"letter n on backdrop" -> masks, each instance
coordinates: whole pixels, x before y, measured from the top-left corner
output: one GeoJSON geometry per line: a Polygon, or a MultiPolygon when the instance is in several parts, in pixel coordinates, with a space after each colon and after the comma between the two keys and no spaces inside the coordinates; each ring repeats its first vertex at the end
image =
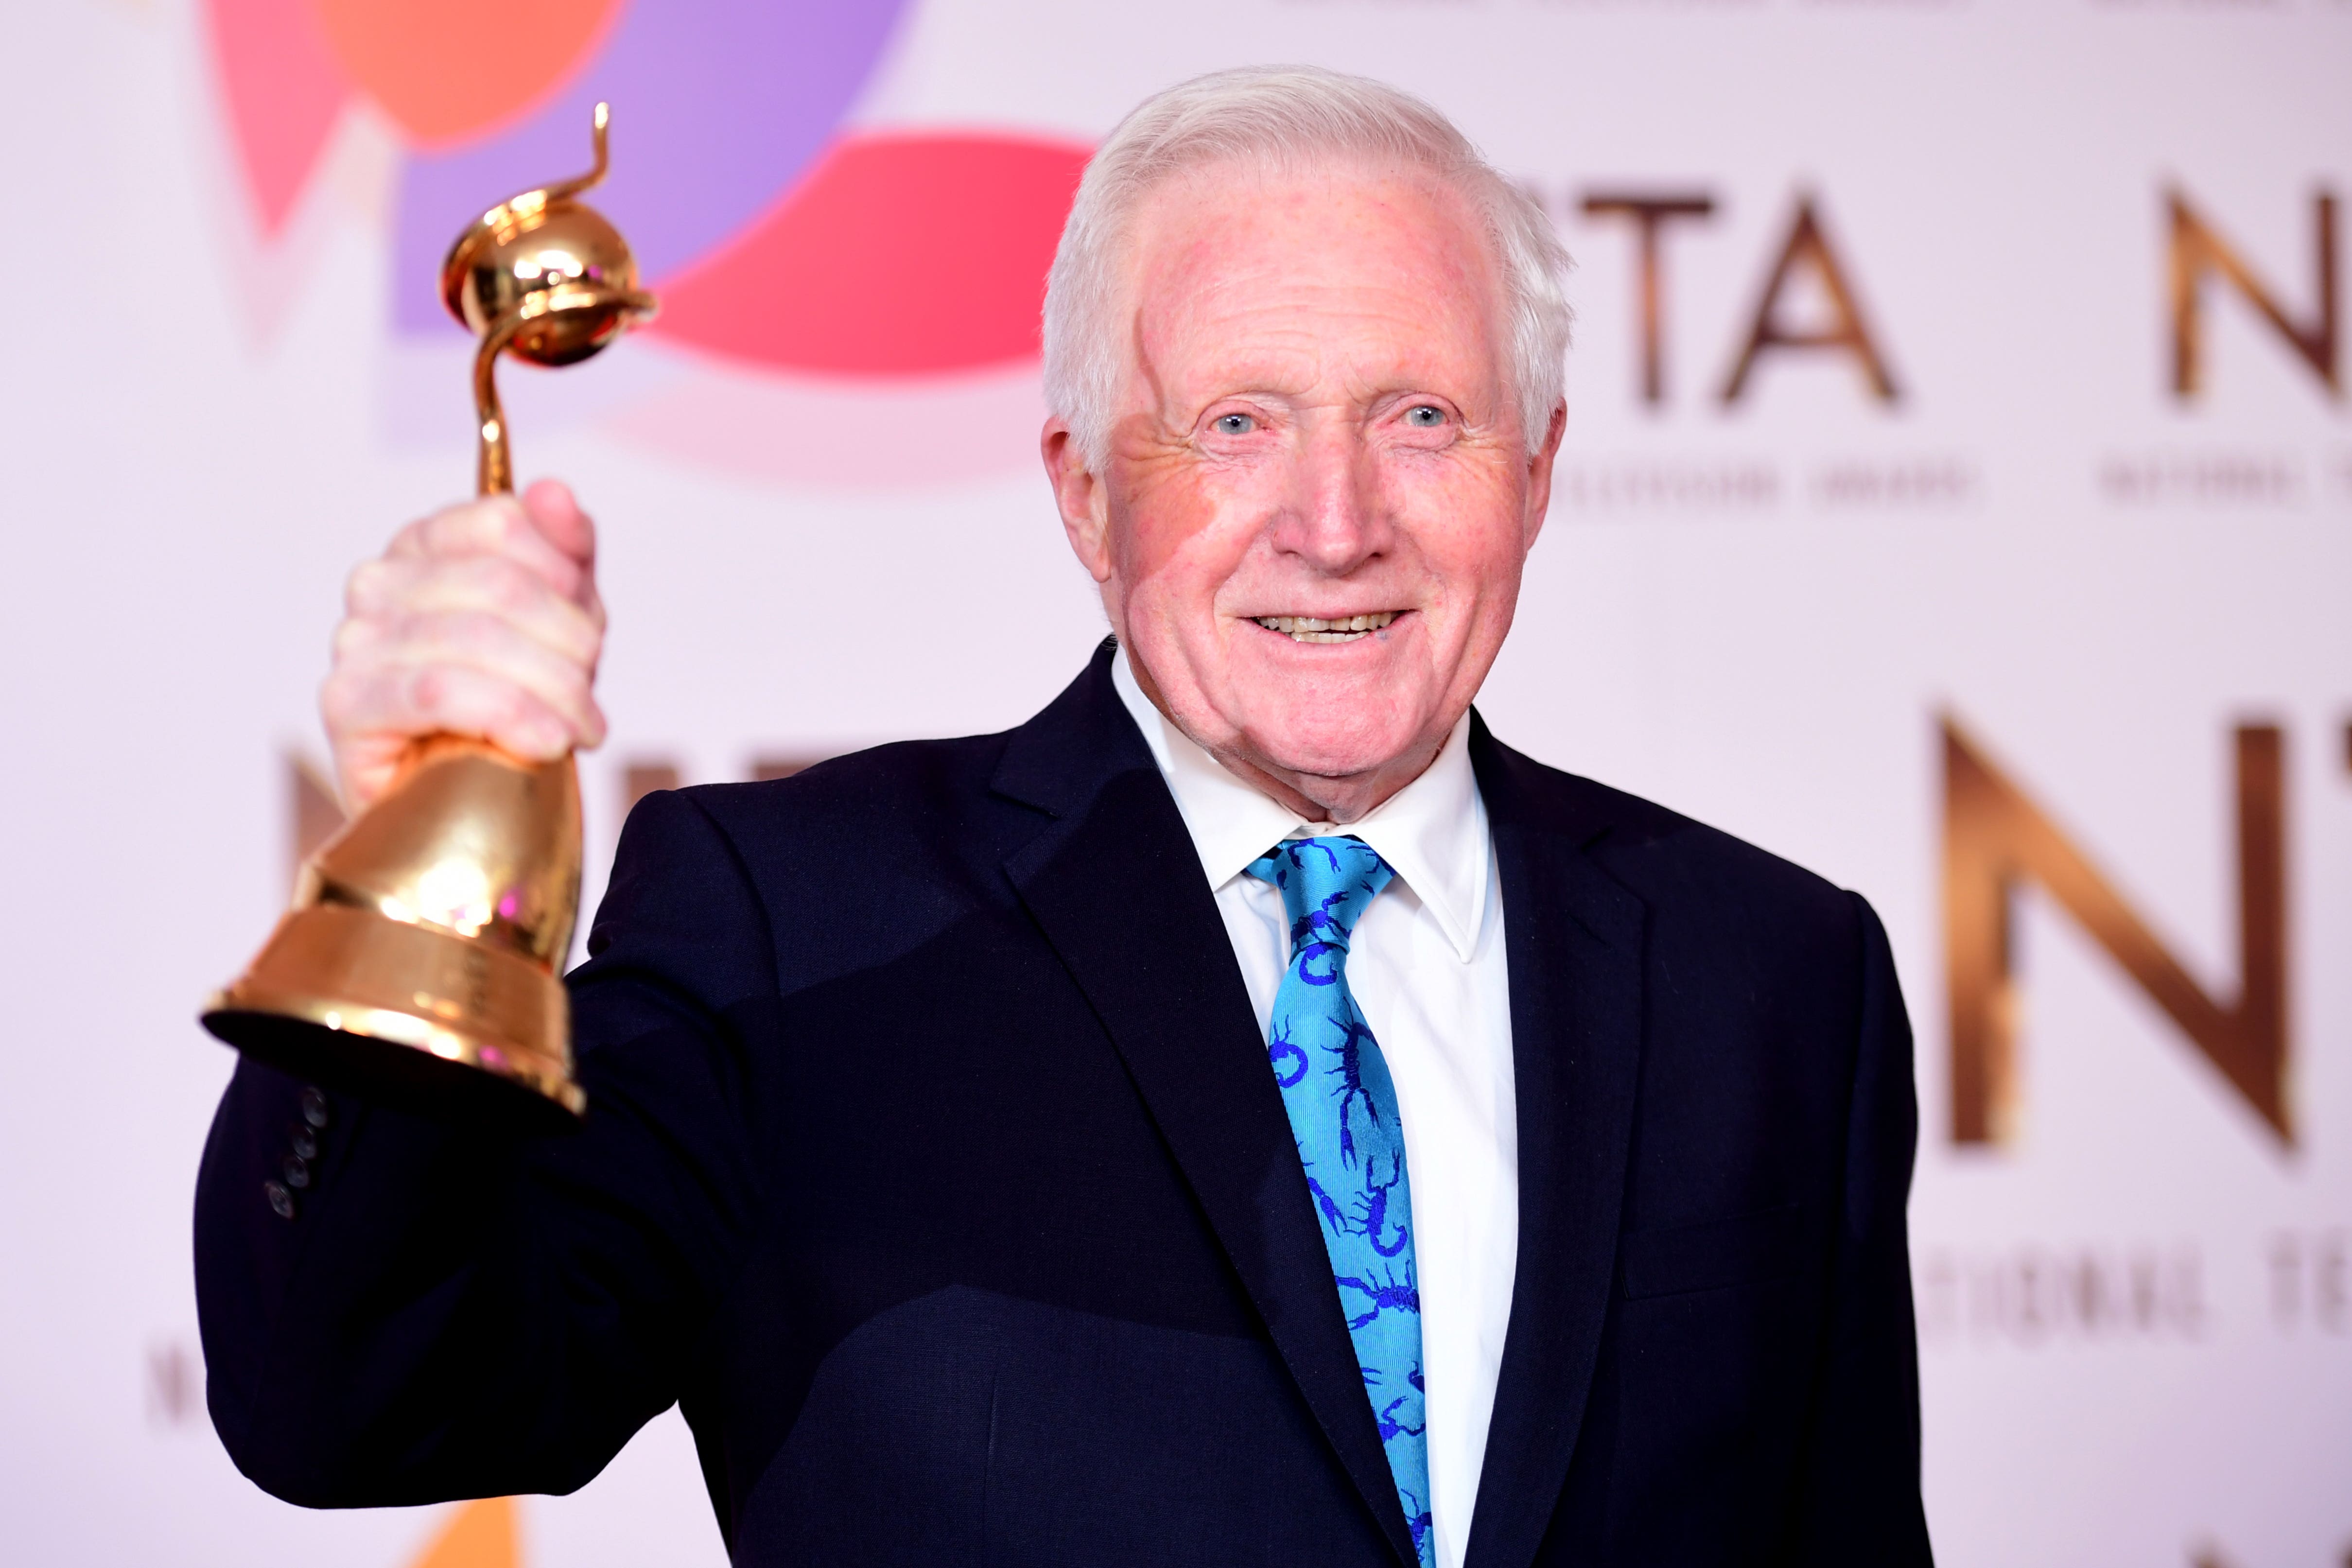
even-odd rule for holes
{"type": "Polygon", "coordinates": [[[2203,379],[2202,285],[2209,272],[2227,280],[2317,376],[2332,396],[2342,397],[2336,232],[2336,204],[2333,194],[2323,189],[2313,197],[2315,309],[2309,322],[2298,322],[2232,247],[2192,208],[2179,188],[2166,192],[2173,351],[2173,392],[2183,400],[2200,393],[2203,379]]]}
{"type": "Polygon", "coordinates": [[[2238,994],[2226,1002],[2208,994],[2082,852],[1948,715],[1941,721],[1945,786],[1944,864],[1953,1141],[1962,1144],[2001,1142],[2013,1126],[2018,1101],[2014,1044],[2018,1008],[2011,969],[2011,903],[2018,883],[2031,880],[2048,892],[2173,1022],[2284,1143],[2294,1140],[2284,1093],[2287,1065],[2283,743],[2278,727],[2249,723],[2235,730],[2240,973],[2238,994]]]}

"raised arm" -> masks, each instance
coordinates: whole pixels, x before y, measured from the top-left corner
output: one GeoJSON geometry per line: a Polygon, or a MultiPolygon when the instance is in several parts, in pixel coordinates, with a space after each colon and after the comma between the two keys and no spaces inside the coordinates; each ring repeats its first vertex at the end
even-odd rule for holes
{"type": "Polygon", "coordinates": [[[591,1106],[580,1131],[530,1139],[441,1123],[313,1090],[253,1062],[241,1063],[217,1112],[199,1174],[194,1221],[198,1300],[214,1422],[237,1467],[274,1495],[311,1506],[376,1506],[520,1491],[567,1492],[593,1478],[639,1426],[679,1397],[702,1331],[759,1223],[762,1200],[731,1086],[745,1011],[773,992],[763,923],[722,837],[688,796],[650,796],[631,817],[592,945],[598,955],[572,975],[579,1073],[591,1106]],[[306,1184],[281,1215],[265,1193],[299,1142],[315,1146],[306,1184]]]}
{"type": "MultiPolygon", "coordinates": [[[[591,947],[599,956],[572,976],[575,1049],[591,1110],[578,1131],[534,1139],[436,1121],[315,1089],[249,1061],[240,1063],[217,1111],[199,1175],[194,1218],[198,1299],[214,1421],[239,1468],[276,1495],[315,1506],[398,1504],[504,1491],[567,1491],[593,1477],[639,1426],[677,1399],[698,1332],[727,1283],[759,1205],[726,1067],[740,1044],[729,1010],[773,988],[763,918],[721,833],[686,796],[656,795],[632,816],[591,947]]],[[[442,729],[484,735],[521,754],[548,757],[603,737],[591,687],[603,629],[589,524],[562,486],[451,508],[404,531],[384,556],[357,571],[323,700],[346,800],[362,807],[384,788],[409,738],[442,729]]]]}

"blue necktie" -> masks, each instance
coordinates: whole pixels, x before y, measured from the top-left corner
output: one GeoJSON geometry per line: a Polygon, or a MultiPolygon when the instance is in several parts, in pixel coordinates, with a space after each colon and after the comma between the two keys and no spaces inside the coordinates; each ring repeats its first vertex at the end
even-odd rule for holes
{"type": "Polygon", "coordinates": [[[1381,1053],[1350,992],[1345,973],[1350,933],[1363,911],[1395,874],[1375,851],[1356,837],[1338,837],[1287,841],[1249,866],[1248,873],[1279,890],[1290,924],[1291,955],[1272,1007],[1268,1055],[1296,1139],[1361,1373],[1420,1559],[1432,1563],[1421,1326],[1404,1146],[1395,1090],[1381,1053]]]}

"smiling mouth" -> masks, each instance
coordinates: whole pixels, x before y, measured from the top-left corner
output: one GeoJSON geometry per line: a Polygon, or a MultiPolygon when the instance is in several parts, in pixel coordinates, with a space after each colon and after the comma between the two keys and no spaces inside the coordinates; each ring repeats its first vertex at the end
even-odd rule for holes
{"type": "Polygon", "coordinates": [[[1305,616],[1271,616],[1253,617],[1256,624],[1302,643],[1342,643],[1359,640],[1386,628],[1396,619],[1399,612],[1379,612],[1328,619],[1305,616]]]}

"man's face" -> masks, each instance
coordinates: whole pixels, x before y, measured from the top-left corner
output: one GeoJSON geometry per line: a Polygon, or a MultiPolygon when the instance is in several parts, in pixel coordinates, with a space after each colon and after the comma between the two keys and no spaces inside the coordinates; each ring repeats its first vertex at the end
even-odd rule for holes
{"type": "Polygon", "coordinates": [[[1491,251],[1467,203],[1417,178],[1331,169],[1300,180],[1213,167],[1163,186],[1140,212],[1128,257],[1131,359],[1103,471],[1087,473],[1059,424],[1048,424],[1045,449],[1074,546],[1101,584],[1108,612],[1145,687],[1179,726],[1243,775],[1338,820],[1358,816],[1424,768],[1477,691],[1509,627],[1525,558],[1543,519],[1559,422],[1526,437],[1507,370],[1501,292],[1491,251]]]}

